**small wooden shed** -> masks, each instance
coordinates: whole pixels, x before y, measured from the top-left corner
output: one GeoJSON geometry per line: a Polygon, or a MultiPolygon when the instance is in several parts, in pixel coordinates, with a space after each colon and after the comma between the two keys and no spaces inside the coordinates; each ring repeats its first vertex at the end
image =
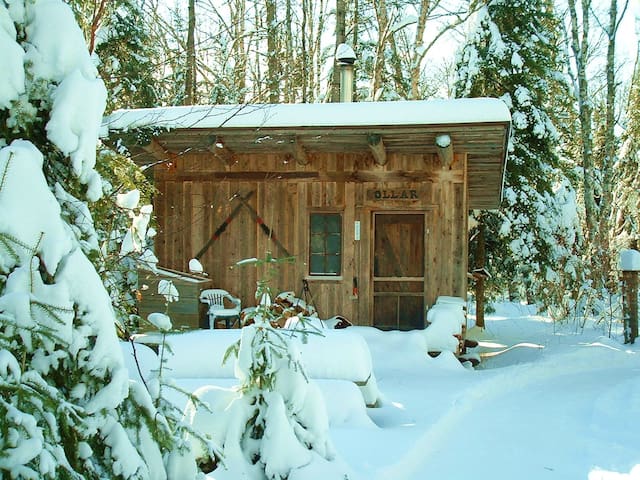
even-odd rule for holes
{"type": "Polygon", "coordinates": [[[151,170],[158,193],[153,201],[158,224],[155,252],[162,266],[185,272],[190,259],[197,256],[214,283],[240,297],[244,306],[253,306],[257,274],[254,268],[229,268],[242,259],[264,256],[269,249],[276,257],[292,255],[296,262],[281,266],[272,288],[300,293],[305,279],[322,318],[340,314],[359,325],[371,325],[385,329],[423,328],[426,308],[440,295],[466,297],[468,262],[468,211],[498,208],[501,199],[510,125],[510,112],[501,100],[485,98],[450,100],[313,104],[191,106],[117,111],[104,119],[104,137],[111,143],[126,147],[135,161],[151,170]]]}
{"type": "MultiPolygon", "coordinates": [[[[199,295],[202,290],[212,287],[212,282],[208,278],[183,272],[160,268],[153,270],[141,268],[137,271],[139,297],[138,302],[138,313],[143,319],[147,319],[150,314],[156,312],[167,313],[171,319],[173,329],[180,331],[202,328],[208,325],[205,306],[199,302],[199,295]],[[158,285],[161,280],[171,281],[178,293],[177,301],[167,302],[166,298],[158,292],[158,285]]],[[[136,332],[142,332],[155,329],[149,322],[142,322],[136,332]]]]}

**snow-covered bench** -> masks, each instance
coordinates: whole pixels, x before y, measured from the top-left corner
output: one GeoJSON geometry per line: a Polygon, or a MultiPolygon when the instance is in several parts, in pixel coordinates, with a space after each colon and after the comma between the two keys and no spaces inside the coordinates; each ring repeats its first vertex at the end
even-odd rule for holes
{"type": "MultiPolygon", "coordinates": [[[[309,334],[306,342],[300,342],[301,355],[306,374],[317,384],[324,397],[331,424],[338,425],[344,422],[369,422],[364,406],[375,406],[381,401],[372,367],[371,357],[367,343],[361,336],[346,329],[338,330],[322,330],[322,335],[309,334]]],[[[164,353],[165,359],[163,375],[179,388],[192,393],[207,386],[213,386],[208,391],[217,390],[219,395],[225,396],[232,395],[233,389],[238,383],[234,370],[234,356],[223,362],[224,356],[230,346],[237,342],[240,336],[240,330],[223,330],[200,330],[166,336],[167,348],[164,353]]],[[[136,351],[144,376],[153,374],[150,370],[158,368],[159,358],[150,346],[156,347],[162,341],[159,334],[145,334],[135,337],[136,351]]],[[[177,390],[165,389],[164,395],[181,410],[186,406],[188,398],[177,390]]],[[[131,378],[139,378],[130,344],[123,343],[131,378]]]]}

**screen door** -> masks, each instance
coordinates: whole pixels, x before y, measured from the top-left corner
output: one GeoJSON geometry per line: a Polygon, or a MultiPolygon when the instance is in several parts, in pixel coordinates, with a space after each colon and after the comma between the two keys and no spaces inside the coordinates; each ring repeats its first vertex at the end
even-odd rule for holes
{"type": "Polygon", "coordinates": [[[373,310],[374,326],[386,330],[394,329],[405,330],[424,328],[425,241],[425,214],[374,213],[374,236],[373,287],[373,310]]]}

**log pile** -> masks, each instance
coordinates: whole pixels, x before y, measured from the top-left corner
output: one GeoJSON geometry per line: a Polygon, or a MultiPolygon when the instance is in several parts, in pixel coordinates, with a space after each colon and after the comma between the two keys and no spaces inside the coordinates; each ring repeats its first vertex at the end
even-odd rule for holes
{"type": "MultiPolygon", "coordinates": [[[[318,329],[343,329],[353,325],[347,318],[340,315],[335,316],[325,320],[320,319],[314,306],[295,296],[294,292],[283,292],[277,295],[269,306],[270,313],[272,318],[271,323],[274,328],[295,328],[296,325],[303,324],[309,324],[318,329]]],[[[251,313],[256,310],[254,307],[244,309],[241,313],[241,326],[251,325],[253,321],[251,313]]]]}

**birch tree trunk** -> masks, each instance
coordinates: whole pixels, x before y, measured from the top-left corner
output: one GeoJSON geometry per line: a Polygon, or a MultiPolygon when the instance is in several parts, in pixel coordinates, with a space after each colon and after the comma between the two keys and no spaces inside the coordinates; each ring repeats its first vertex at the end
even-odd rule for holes
{"type": "Polygon", "coordinates": [[[311,100],[312,101],[320,97],[322,81],[322,67],[324,63],[322,48],[322,37],[324,33],[325,25],[325,18],[327,5],[324,0],[314,1],[310,2],[317,7],[317,22],[315,26],[313,39],[313,50],[312,54],[313,62],[313,68],[311,77],[313,80],[313,90],[314,94],[311,100]]]}
{"type": "MultiPolygon", "coordinates": [[[[302,103],[309,103],[313,102],[318,98],[320,90],[321,66],[323,64],[322,55],[322,45],[321,40],[324,33],[324,20],[326,4],[324,0],[302,0],[302,5],[300,35],[300,45],[299,62],[301,85],[300,84],[301,97],[302,103]]],[[[331,76],[331,81],[328,88],[328,95],[331,95],[333,76],[331,76]]]]}
{"type": "Polygon", "coordinates": [[[602,167],[602,194],[598,244],[603,254],[601,258],[603,270],[603,278],[611,278],[611,266],[610,237],[612,224],[611,219],[613,196],[613,171],[617,149],[616,139],[614,131],[615,127],[616,92],[615,55],[616,39],[618,21],[617,0],[610,0],[609,19],[607,28],[606,93],[605,140],[604,156],[602,167]]]}
{"type": "Polygon", "coordinates": [[[577,91],[579,115],[581,146],[581,157],[583,169],[583,182],[586,230],[587,242],[594,242],[597,228],[596,218],[597,214],[594,193],[595,187],[593,153],[592,113],[593,109],[589,95],[589,87],[586,69],[588,60],[589,38],[589,12],[591,5],[591,0],[581,0],[581,22],[578,16],[575,0],[568,0],[571,28],[571,48],[575,57],[577,81],[577,91]],[[582,29],[580,34],[580,25],[582,29]]]}

